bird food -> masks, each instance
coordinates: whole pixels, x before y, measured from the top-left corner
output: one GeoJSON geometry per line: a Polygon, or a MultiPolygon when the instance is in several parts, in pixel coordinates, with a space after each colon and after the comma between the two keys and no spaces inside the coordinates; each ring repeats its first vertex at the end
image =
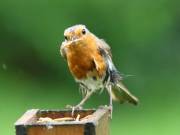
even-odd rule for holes
{"type": "Polygon", "coordinates": [[[84,117],[81,118],[80,114],[79,114],[75,117],[66,117],[53,119],[49,117],[40,117],[37,121],[38,124],[51,123],[63,122],[70,121],[84,121],[92,117],[92,115],[88,115],[84,117]]]}

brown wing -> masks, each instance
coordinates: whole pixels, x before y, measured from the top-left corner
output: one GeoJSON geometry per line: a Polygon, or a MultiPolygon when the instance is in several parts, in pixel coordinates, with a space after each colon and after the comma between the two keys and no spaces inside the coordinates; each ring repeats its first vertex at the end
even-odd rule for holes
{"type": "Polygon", "coordinates": [[[121,103],[125,102],[126,101],[127,101],[135,105],[139,104],[138,103],[138,98],[137,98],[129,92],[129,90],[123,85],[121,81],[122,79],[122,78],[117,70],[114,65],[112,61],[112,56],[111,51],[109,46],[104,40],[100,40],[99,45],[99,50],[102,55],[103,55],[107,62],[109,68],[110,82],[111,80],[114,84],[112,90],[112,94],[111,92],[113,99],[114,100],[119,101],[121,103]]]}
{"type": "Polygon", "coordinates": [[[103,39],[99,39],[99,43],[98,46],[99,48],[104,50],[106,54],[112,58],[111,48],[110,47],[103,39]]]}
{"type": "Polygon", "coordinates": [[[102,56],[98,54],[98,55],[95,56],[97,57],[93,57],[93,61],[96,69],[98,73],[98,76],[101,77],[106,73],[106,62],[105,62],[103,57],[102,56]]]}

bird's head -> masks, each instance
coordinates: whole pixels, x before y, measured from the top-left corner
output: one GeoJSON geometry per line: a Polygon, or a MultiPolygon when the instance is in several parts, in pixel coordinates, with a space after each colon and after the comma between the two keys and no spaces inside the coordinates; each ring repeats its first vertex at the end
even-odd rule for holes
{"type": "Polygon", "coordinates": [[[65,30],[64,33],[65,42],[68,43],[74,43],[78,41],[80,41],[84,38],[90,33],[88,29],[87,29],[85,25],[77,25],[70,27],[65,30]]]}

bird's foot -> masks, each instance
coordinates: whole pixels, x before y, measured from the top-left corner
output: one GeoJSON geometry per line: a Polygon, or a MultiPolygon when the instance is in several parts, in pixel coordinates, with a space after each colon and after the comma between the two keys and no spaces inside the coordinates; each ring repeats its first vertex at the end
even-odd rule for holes
{"type": "Polygon", "coordinates": [[[110,105],[108,107],[110,112],[110,116],[112,120],[113,107],[114,106],[110,105]]]}
{"type": "Polygon", "coordinates": [[[76,110],[81,110],[82,108],[82,106],[78,105],[75,106],[67,105],[66,106],[67,109],[71,109],[72,110],[71,115],[74,116],[75,109],[76,110]]]}
{"type": "Polygon", "coordinates": [[[112,105],[106,105],[102,106],[99,106],[99,108],[105,108],[109,110],[110,114],[110,118],[112,119],[113,107],[112,105]]]}

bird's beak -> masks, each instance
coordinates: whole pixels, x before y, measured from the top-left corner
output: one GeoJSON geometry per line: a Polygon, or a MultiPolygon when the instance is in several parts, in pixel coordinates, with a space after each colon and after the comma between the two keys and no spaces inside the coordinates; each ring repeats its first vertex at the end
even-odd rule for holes
{"type": "Polygon", "coordinates": [[[72,42],[75,46],[77,43],[78,42],[82,40],[83,39],[78,38],[80,37],[74,36],[72,38],[72,42]]]}
{"type": "Polygon", "coordinates": [[[77,39],[77,36],[73,36],[71,40],[74,41],[77,39]]]}

